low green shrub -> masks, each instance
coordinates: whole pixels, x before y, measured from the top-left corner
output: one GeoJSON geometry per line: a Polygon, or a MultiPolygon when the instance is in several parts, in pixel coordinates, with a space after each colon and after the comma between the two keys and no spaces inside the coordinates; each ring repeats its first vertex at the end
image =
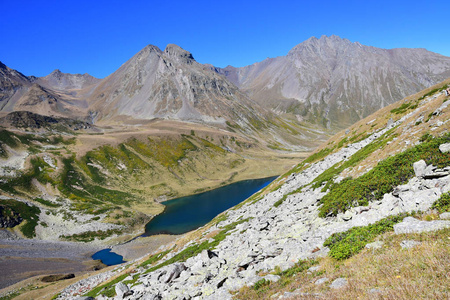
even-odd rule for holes
{"type": "Polygon", "coordinates": [[[326,181],[326,185],[323,187],[322,191],[326,191],[333,183],[333,179],[344,170],[351,167],[356,166],[360,162],[366,158],[372,153],[376,150],[383,147],[396,136],[394,133],[395,128],[393,128],[374,141],[364,147],[351,156],[348,160],[336,164],[325,171],[314,179],[312,183],[312,188],[319,188],[326,181]]]}
{"type": "Polygon", "coordinates": [[[62,239],[74,241],[85,242],[89,242],[94,240],[97,238],[101,240],[102,240],[114,234],[119,234],[122,232],[118,229],[109,229],[105,231],[100,230],[94,231],[88,231],[77,234],[69,235],[71,236],[66,236],[64,235],[60,237],[62,239]]]}
{"type": "Polygon", "coordinates": [[[149,265],[151,265],[155,263],[161,259],[167,254],[173,250],[171,249],[164,251],[153,255],[151,256],[145,261],[138,266],[141,267],[145,267],[149,265]]]}
{"type": "Polygon", "coordinates": [[[36,201],[46,206],[51,207],[59,207],[60,205],[44,199],[40,198],[35,198],[34,201],[36,201]]]}
{"type": "Polygon", "coordinates": [[[288,195],[286,194],[284,195],[283,196],[283,197],[274,203],[274,207],[277,207],[281,205],[287,197],[288,195]]]}
{"type": "Polygon", "coordinates": [[[280,270],[274,273],[276,275],[287,277],[291,277],[294,276],[298,273],[300,273],[308,269],[312,266],[313,266],[319,263],[315,260],[299,260],[294,266],[288,269],[283,271],[280,270]]]}
{"type": "Polygon", "coordinates": [[[409,103],[404,103],[399,107],[393,109],[389,112],[396,114],[401,114],[405,112],[410,108],[411,104],[411,103],[407,102],[409,103]]]}
{"type": "Polygon", "coordinates": [[[328,238],[324,243],[325,246],[330,248],[329,256],[339,260],[346,259],[360,252],[366,245],[374,240],[380,234],[393,230],[393,226],[397,223],[401,222],[407,215],[405,213],[400,215],[388,217],[368,226],[360,227],[354,227],[344,232],[335,233],[328,238]]]}
{"type": "Polygon", "coordinates": [[[269,285],[272,282],[268,280],[267,280],[263,278],[263,279],[260,280],[255,283],[253,287],[254,290],[258,290],[265,286],[269,285]]]}
{"type": "MultiPolygon", "coordinates": [[[[369,202],[381,199],[383,195],[392,191],[397,186],[405,183],[414,176],[413,163],[422,159],[429,165],[431,164],[439,168],[445,167],[450,165],[450,155],[443,153],[439,150],[439,144],[450,142],[450,132],[444,136],[437,138],[433,138],[427,137],[428,141],[425,142],[396,155],[389,157],[381,162],[371,170],[363,175],[355,179],[347,178],[338,183],[335,183],[330,186],[330,191],[319,201],[322,205],[319,209],[319,217],[333,216],[340,212],[344,212],[351,207],[368,205],[369,202]]],[[[329,174],[327,169],[320,177],[329,176],[325,179],[332,178],[335,173],[329,174]]],[[[348,162],[353,160],[352,157],[348,162]]],[[[331,172],[337,172],[332,170],[331,172]]]]}
{"type": "Polygon", "coordinates": [[[440,198],[433,203],[432,208],[437,210],[441,213],[446,212],[450,212],[450,192],[448,192],[441,195],[440,198]]]}

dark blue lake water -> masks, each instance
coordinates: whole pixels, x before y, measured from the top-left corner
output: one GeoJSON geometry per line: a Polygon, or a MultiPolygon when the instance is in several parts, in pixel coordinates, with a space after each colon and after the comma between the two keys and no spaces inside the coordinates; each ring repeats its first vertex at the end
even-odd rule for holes
{"type": "Polygon", "coordinates": [[[246,199],[256,192],[263,188],[273,181],[276,177],[248,180],[238,182],[203,193],[179,198],[163,202],[166,207],[163,213],[155,217],[147,224],[144,236],[148,236],[165,233],[166,234],[182,234],[203,226],[220,213],[238,204],[246,199]]]}
{"type": "Polygon", "coordinates": [[[124,263],[123,256],[117,254],[113,252],[111,252],[111,249],[104,249],[99,251],[92,255],[92,259],[96,260],[100,259],[104,264],[108,266],[124,263]]]}

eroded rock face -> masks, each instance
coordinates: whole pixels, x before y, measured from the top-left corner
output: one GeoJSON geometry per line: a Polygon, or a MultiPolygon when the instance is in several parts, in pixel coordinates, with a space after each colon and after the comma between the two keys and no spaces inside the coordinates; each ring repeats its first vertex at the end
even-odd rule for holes
{"type": "Polygon", "coordinates": [[[334,35],[332,36],[313,37],[291,49],[287,55],[269,59],[247,66],[238,68],[230,67],[217,70],[264,106],[296,113],[306,120],[333,124],[343,128],[381,108],[439,82],[449,77],[450,58],[421,49],[383,49],[362,45],[334,35]]]}
{"type": "Polygon", "coordinates": [[[163,52],[156,46],[149,45],[134,56],[115,72],[103,80],[93,92],[90,100],[93,104],[92,108],[100,113],[99,118],[108,118],[115,115],[126,115],[136,118],[146,119],[163,118],[209,123],[224,124],[227,119],[239,123],[249,123],[249,119],[262,119],[263,109],[256,103],[251,100],[229,81],[209,68],[195,61],[191,53],[176,45],[169,44],[163,52]]]}

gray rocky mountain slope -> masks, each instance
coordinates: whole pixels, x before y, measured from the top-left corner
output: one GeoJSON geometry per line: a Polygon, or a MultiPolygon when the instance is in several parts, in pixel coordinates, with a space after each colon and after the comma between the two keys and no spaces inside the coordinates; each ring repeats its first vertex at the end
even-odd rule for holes
{"type": "Polygon", "coordinates": [[[82,75],[62,73],[58,70],[45,77],[38,78],[33,76],[27,76],[0,63],[0,114],[5,114],[20,111],[26,111],[41,115],[48,116],[68,117],[78,119],[84,119],[87,114],[87,104],[83,90],[94,84],[99,80],[87,74],[82,75]]]}
{"type": "Polygon", "coordinates": [[[256,103],[239,91],[237,87],[221,76],[195,61],[192,54],[175,45],[168,45],[163,52],[156,46],[148,45],[123,65],[115,72],[103,80],[94,91],[90,99],[93,110],[98,111],[100,120],[122,115],[140,119],[146,119],[161,118],[210,123],[223,124],[227,121],[233,121],[242,125],[247,125],[251,119],[263,120],[265,116],[264,110],[256,103]]]}
{"type": "MultiPolygon", "coordinates": [[[[186,236],[180,239],[182,247],[162,249],[156,252],[154,258],[160,255],[162,259],[151,269],[136,262],[120,266],[112,271],[94,276],[70,286],[60,293],[59,299],[71,299],[120,274],[124,274],[114,286],[117,299],[232,299],[231,291],[236,291],[246,285],[252,285],[263,279],[275,281],[280,278],[276,275],[263,275],[277,268],[285,270],[291,267],[300,259],[306,259],[327,255],[329,248],[324,246],[324,241],[334,233],[343,232],[353,227],[371,224],[389,216],[416,211],[426,211],[442,194],[450,192],[450,167],[447,155],[450,145],[448,130],[450,126],[449,98],[439,86],[437,90],[424,92],[394,104],[359,122],[344,132],[338,134],[315,154],[330,153],[322,158],[312,158],[278,179],[270,186],[241,204],[227,211],[207,225],[190,235],[193,239],[186,243],[186,236]],[[345,176],[359,177],[387,158],[421,144],[431,132],[439,140],[432,150],[448,164],[440,168],[421,160],[414,162],[405,161],[414,169],[410,178],[365,205],[356,205],[325,216],[321,216],[322,201],[332,188],[323,189],[323,184],[316,187],[313,182],[321,176],[342,166],[350,165],[328,180],[339,184],[345,176]],[[399,113],[398,109],[412,103],[417,104],[399,113]],[[199,247],[203,247],[203,252],[188,256],[199,247]],[[129,272],[134,275],[125,277],[129,272]],[[361,129],[364,135],[358,134],[361,129]]],[[[428,222],[407,218],[394,229],[400,232],[416,232],[450,227],[450,221],[441,220],[428,222]]],[[[98,291],[95,299],[110,299],[98,291]]]]}
{"type": "Polygon", "coordinates": [[[344,128],[380,109],[402,98],[439,82],[450,76],[450,58],[422,49],[382,49],[363,45],[357,42],[353,43],[334,35],[329,37],[323,36],[319,39],[313,37],[291,49],[287,55],[268,59],[248,66],[237,68],[229,66],[223,69],[218,68],[214,69],[224,75],[257,102],[276,111],[294,113],[302,119],[330,127],[344,128]]]}
{"type": "Polygon", "coordinates": [[[64,73],[57,69],[48,75],[44,77],[40,77],[36,79],[36,82],[45,87],[54,89],[59,90],[82,89],[94,84],[98,83],[101,79],[96,78],[86,73],[84,74],[76,74],[64,73]]]}

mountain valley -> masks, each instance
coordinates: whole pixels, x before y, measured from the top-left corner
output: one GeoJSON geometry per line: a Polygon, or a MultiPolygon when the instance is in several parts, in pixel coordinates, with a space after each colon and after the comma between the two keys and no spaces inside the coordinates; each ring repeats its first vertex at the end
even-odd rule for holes
{"type": "MultiPolygon", "coordinates": [[[[69,74],[56,70],[44,77],[27,76],[0,63],[0,216],[2,248],[14,263],[13,248],[33,245],[62,252],[74,245],[70,256],[77,277],[51,284],[39,282],[41,275],[0,291],[0,299],[13,295],[21,299],[75,299],[79,296],[101,299],[228,299],[310,298],[345,299],[367,294],[367,289],[379,289],[376,297],[394,298],[401,293],[401,280],[391,273],[388,282],[361,282],[343,268],[373,255],[398,250],[399,234],[418,243],[410,247],[420,255],[428,252],[436,256],[423,263],[436,299],[444,299],[450,292],[441,279],[449,269],[429,265],[439,254],[439,260],[449,261],[449,241],[440,237],[448,235],[448,199],[450,191],[449,113],[450,58],[422,49],[382,49],[366,46],[333,36],[310,39],[296,46],[285,56],[267,59],[249,66],[220,68],[197,62],[191,53],[172,43],[163,50],[151,45],[145,47],[109,76],[100,80],[88,74],[69,74]],[[164,210],[163,201],[206,191],[243,180],[281,175],[274,182],[245,201],[219,215],[203,227],[183,235],[138,238],[147,222],[164,210]],[[100,270],[97,262],[83,262],[93,252],[107,247],[124,254],[125,264],[100,270]],[[364,250],[367,244],[382,241],[390,249],[364,250]],[[338,293],[329,283],[342,277],[338,293]],[[434,228],[433,233],[422,233],[413,228],[434,228]]],[[[422,295],[430,291],[419,283],[422,295]]],[[[411,256],[412,268],[419,268],[411,256]]],[[[421,281],[416,275],[410,274],[412,280],[421,281]]]]}

